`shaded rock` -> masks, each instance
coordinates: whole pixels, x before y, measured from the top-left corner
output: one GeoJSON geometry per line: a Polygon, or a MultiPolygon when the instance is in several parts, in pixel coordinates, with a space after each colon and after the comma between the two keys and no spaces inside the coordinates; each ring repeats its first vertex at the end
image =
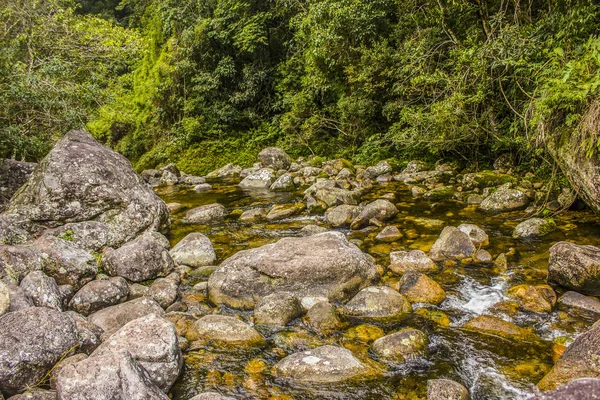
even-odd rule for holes
{"type": "Polygon", "coordinates": [[[290,166],[292,162],[290,157],[286,152],[278,148],[273,147],[269,147],[262,150],[258,155],[260,161],[263,166],[278,170],[282,169],[287,170],[290,166]]]}
{"type": "Polygon", "coordinates": [[[358,216],[360,210],[359,206],[343,204],[327,210],[325,214],[325,219],[331,226],[336,227],[342,227],[349,226],[354,219],[358,216]]]}
{"type": "Polygon", "coordinates": [[[13,394],[29,386],[35,386],[55,364],[78,344],[77,332],[75,322],[68,316],[56,310],[43,307],[34,307],[21,311],[11,312],[0,317],[0,327],[10,327],[10,329],[0,329],[0,391],[9,394],[13,394]]]}
{"type": "Polygon", "coordinates": [[[75,322],[77,328],[77,332],[79,343],[78,351],[82,352],[89,355],[100,345],[103,332],[101,328],[88,321],[84,316],[73,311],[68,311],[64,313],[72,318],[75,322]]]}
{"type": "Polygon", "coordinates": [[[446,294],[443,288],[436,282],[428,276],[416,271],[407,271],[398,283],[398,291],[411,303],[427,303],[437,305],[446,299],[446,294]]]}
{"type": "Polygon", "coordinates": [[[273,170],[269,168],[262,168],[247,175],[239,184],[240,187],[244,189],[269,189],[275,180],[275,175],[273,170]]]}
{"type": "Polygon", "coordinates": [[[489,238],[486,232],[475,224],[460,224],[457,228],[461,231],[467,234],[471,240],[474,246],[478,248],[483,247],[487,247],[489,244],[489,238]]]}
{"type": "Polygon", "coordinates": [[[238,177],[242,171],[242,167],[232,164],[228,164],[224,166],[214,171],[213,171],[206,175],[206,178],[212,179],[219,178],[231,178],[238,177]]]}
{"type": "Polygon", "coordinates": [[[473,261],[476,263],[483,263],[488,264],[492,262],[493,260],[492,255],[487,251],[483,249],[479,249],[481,250],[476,251],[474,255],[473,256],[473,261]]]}
{"type": "Polygon", "coordinates": [[[499,318],[488,315],[481,315],[468,322],[464,327],[466,329],[475,331],[486,334],[498,336],[509,339],[528,341],[537,341],[541,339],[529,330],[520,327],[512,323],[503,320],[499,318]]]}
{"type": "Polygon", "coordinates": [[[65,303],[63,295],[54,279],[47,276],[41,271],[34,271],[27,275],[23,280],[20,285],[23,289],[25,293],[33,302],[36,307],[47,307],[62,311],[65,303]]]}
{"type": "Polygon", "coordinates": [[[567,349],[556,362],[552,369],[537,385],[542,391],[553,390],[566,383],[579,378],[600,378],[600,366],[597,361],[600,357],[600,323],[595,323],[590,329],[577,337],[573,343],[571,343],[567,349]]]}
{"type": "Polygon", "coordinates": [[[576,317],[585,319],[596,322],[600,318],[600,301],[595,298],[589,297],[579,293],[571,291],[566,291],[558,300],[559,307],[570,315],[576,317]]]}
{"type": "Polygon", "coordinates": [[[41,389],[36,389],[28,390],[25,392],[11,397],[7,400],[56,400],[56,392],[41,389]]]}
{"type": "Polygon", "coordinates": [[[517,180],[512,176],[495,172],[493,171],[485,170],[478,172],[465,174],[463,177],[462,184],[463,187],[468,190],[477,188],[482,189],[488,187],[498,186],[503,185],[509,183],[513,183],[517,180]]]}
{"type": "Polygon", "coordinates": [[[388,161],[382,160],[384,161],[380,161],[377,165],[368,167],[366,171],[367,176],[371,178],[375,178],[378,176],[386,174],[392,172],[392,168],[388,161]]]}
{"type": "Polygon", "coordinates": [[[428,340],[427,336],[421,331],[416,329],[409,328],[381,337],[373,342],[371,349],[376,355],[385,360],[401,363],[422,354],[427,350],[428,340]]]}
{"type": "Polygon", "coordinates": [[[303,203],[297,203],[295,204],[280,204],[274,205],[268,213],[265,218],[269,221],[273,221],[287,218],[291,217],[300,213],[304,210],[305,206],[303,203]]]}
{"type": "Polygon", "coordinates": [[[170,279],[166,278],[159,278],[154,281],[150,287],[147,295],[155,300],[162,308],[166,308],[170,306],[177,298],[178,292],[178,283],[170,279]]]}
{"type": "Polygon", "coordinates": [[[370,220],[374,219],[383,222],[389,220],[395,216],[398,212],[397,208],[392,203],[387,200],[379,199],[368,204],[362,209],[357,217],[351,222],[351,229],[359,229],[368,224],[370,220]]]}
{"type": "Polygon", "coordinates": [[[23,278],[32,271],[40,270],[42,267],[41,255],[29,247],[23,246],[0,245],[0,281],[7,283],[14,283],[18,285],[23,278]]]}
{"type": "Polygon", "coordinates": [[[197,207],[189,210],[186,213],[186,222],[190,223],[201,224],[205,224],[221,222],[224,218],[226,213],[226,209],[223,205],[215,203],[216,204],[211,204],[197,207]]]}
{"type": "Polygon", "coordinates": [[[386,226],[375,238],[375,240],[380,242],[389,243],[397,241],[404,237],[398,228],[394,226],[386,226]]]}
{"type": "Polygon", "coordinates": [[[553,289],[547,285],[533,285],[521,284],[523,285],[518,285],[511,288],[506,292],[508,296],[517,300],[521,309],[528,311],[543,313],[547,313],[551,312],[553,307],[556,303],[557,297],[553,289]]]}
{"type": "Polygon", "coordinates": [[[462,384],[448,379],[432,379],[427,381],[427,400],[470,400],[469,392],[462,384]]]}
{"type": "Polygon", "coordinates": [[[429,201],[440,201],[445,200],[452,199],[457,189],[453,186],[443,186],[441,187],[435,188],[423,193],[423,198],[429,201]]]}
{"type": "Polygon", "coordinates": [[[9,159],[0,160],[0,212],[4,211],[6,205],[19,188],[25,184],[37,165],[36,163],[18,161],[9,159]]]}
{"type": "Polygon", "coordinates": [[[587,245],[582,246],[567,242],[559,242],[551,247],[549,251],[548,282],[553,285],[558,285],[584,294],[593,295],[600,295],[600,248],[587,245]]]}
{"type": "Polygon", "coordinates": [[[437,264],[432,260],[421,250],[412,250],[410,251],[399,251],[390,253],[390,265],[388,268],[395,273],[401,275],[408,271],[416,271],[426,273],[437,272],[438,268],[437,264]]]}
{"type": "Polygon", "coordinates": [[[178,377],[183,365],[183,361],[178,342],[176,331],[172,323],[154,314],[150,314],[127,323],[96,349],[90,358],[99,357],[126,352],[144,368],[154,383],[167,394],[178,377]]]}
{"type": "Polygon", "coordinates": [[[59,140],[51,151],[39,164],[28,181],[12,200],[7,213],[20,216],[29,231],[37,231],[42,228],[38,222],[45,228],[71,223],[93,220],[109,225],[115,245],[127,242],[147,230],[166,230],[169,225],[169,213],[165,204],[132,168],[130,162],[123,156],[100,144],[84,131],[70,131],[59,140]]]}
{"type": "Polygon", "coordinates": [[[264,340],[260,334],[251,326],[234,317],[219,315],[206,315],[198,320],[195,324],[200,340],[205,343],[219,346],[247,347],[260,346],[264,344],[264,340]]]}
{"type": "Polygon", "coordinates": [[[326,333],[340,329],[343,324],[335,306],[326,301],[321,301],[314,304],[308,311],[303,321],[312,329],[321,333],[326,333]]]}
{"type": "Polygon", "coordinates": [[[224,261],[221,265],[210,277],[208,282],[210,299],[215,304],[225,304],[233,308],[253,309],[258,299],[272,293],[280,291],[290,292],[299,298],[306,297],[324,297],[336,301],[343,301],[378,277],[373,261],[354,245],[348,242],[345,236],[338,232],[327,232],[310,236],[295,238],[283,238],[276,243],[249,250],[241,251],[224,261]]]}
{"type": "Polygon", "coordinates": [[[119,246],[118,241],[113,237],[110,225],[96,221],[82,221],[84,222],[69,223],[53,229],[45,231],[42,236],[52,236],[69,241],[72,245],[88,252],[99,252],[103,248],[107,246],[119,246]]]}
{"type": "Polygon", "coordinates": [[[273,372],[276,377],[286,378],[301,382],[326,383],[333,383],[345,381],[365,375],[369,374],[370,370],[367,366],[357,359],[349,350],[336,346],[326,345],[307,351],[299,352],[286,357],[274,366],[273,372]]]}
{"type": "Polygon", "coordinates": [[[117,249],[107,248],[102,259],[103,269],[111,276],[121,276],[133,282],[140,282],[169,274],[173,270],[174,264],[168,250],[168,240],[158,232],[152,232],[140,236],[117,249]]]}
{"type": "Polygon", "coordinates": [[[264,297],[257,303],[254,309],[254,323],[258,324],[280,326],[285,326],[291,321],[301,316],[304,312],[302,305],[298,299],[290,293],[278,292],[264,297]]]}
{"type": "Polygon", "coordinates": [[[386,286],[378,286],[380,287],[371,286],[362,290],[347,303],[343,306],[343,314],[348,318],[355,320],[369,322],[369,321],[387,323],[396,322],[406,317],[412,310],[411,305],[405,297],[396,291],[386,286]]]}
{"type": "Polygon", "coordinates": [[[519,223],[513,232],[513,238],[532,238],[544,236],[556,230],[556,225],[554,221],[550,219],[532,218],[519,223]]]}
{"type": "Polygon", "coordinates": [[[150,314],[155,314],[159,316],[164,316],[164,311],[157,302],[152,299],[142,297],[103,309],[92,314],[88,318],[89,322],[101,328],[104,332],[103,338],[109,337],[115,332],[129,322],[150,314]]]}
{"type": "Polygon", "coordinates": [[[275,182],[271,185],[269,189],[276,192],[287,192],[294,191],[296,187],[295,186],[293,176],[289,173],[285,173],[275,180],[275,182]]]}
{"type": "MultiPolygon", "coordinates": [[[[56,389],[56,380],[60,372],[65,366],[77,363],[78,362],[87,359],[89,355],[82,353],[77,353],[77,354],[67,357],[62,360],[54,366],[51,372],[50,377],[50,386],[52,389],[56,389]]],[[[56,399],[56,392],[53,391],[54,399],[56,399]]]]}
{"type": "Polygon", "coordinates": [[[476,249],[469,235],[455,227],[447,226],[442,231],[439,237],[430,250],[430,258],[436,261],[446,259],[459,260],[470,257],[475,253],[476,249]]]}
{"type": "Polygon", "coordinates": [[[216,254],[209,238],[199,232],[195,232],[189,234],[176,244],[169,252],[174,262],[180,265],[187,265],[193,267],[199,267],[213,265],[216,261],[216,254]]]}
{"type": "Polygon", "coordinates": [[[178,176],[169,171],[163,171],[163,172],[159,180],[158,185],[160,187],[171,186],[176,185],[179,181],[179,180],[178,176]]]}
{"type": "Polygon", "coordinates": [[[149,287],[138,283],[134,283],[130,285],[129,286],[129,295],[128,299],[131,300],[142,297],[148,295],[149,287]]]}
{"type": "Polygon", "coordinates": [[[169,398],[160,388],[156,386],[146,370],[127,352],[123,351],[88,358],[71,365],[66,365],[60,372],[56,380],[57,400],[113,400],[117,399],[124,400],[168,400],[169,398]]]}
{"type": "Polygon", "coordinates": [[[402,172],[402,173],[407,174],[411,174],[426,171],[429,169],[429,165],[426,162],[418,160],[413,160],[408,163],[406,167],[402,172]]]}
{"type": "Polygon", "coordinates": [[[22,288],[12,283],[6,284],[0,282],[0,291],[2,291],[4,297],[8,297],[10,304],[8,310],[5,311],[10,312],[21,311],[34,306],[33,303],[22,288]]]}
{"type": "Polygon", "coordinates": [[[256,208],[248,210],[247,210],[242,213],[239,219],[240,221],[245,222],[257,222],[265,219],[266,216],[268,212],[269,211],[264,208],[256,208]]]}
{"type": "Polygon", "coordinates": [[[70,301],[69,306],[72,309],[84,315],[88,315],[102,309],[119,303],[125,300],[129,294],[129,287],[126,281],[121,277],[115,277],[105,280],[97,280],[90,282],[81,288],[70,301]]]}
{"type": "Polygon", "coordinates": [[[59,285],[67,284],[73,286],[76,290],[80,288],[88,282],[95,278],[98,271],[98,267],[97,260],[88,252],[77,247],[71,243],[65,240],[49,236],[46,236],[39,239],[34,243],[34,247],[41,257],[43,271],[49,276],[55,279],[56,283],[59,285]]]}
{"type": "Polygon", "coordinates": [[[529,203],[529,199],[525,193],[517,189],[511,189],[509,184],[501,186],[492,194],[483,200],[479,206],[479,209],[484,212],[490,214],[494,214],[524,209],[529,203]]]}

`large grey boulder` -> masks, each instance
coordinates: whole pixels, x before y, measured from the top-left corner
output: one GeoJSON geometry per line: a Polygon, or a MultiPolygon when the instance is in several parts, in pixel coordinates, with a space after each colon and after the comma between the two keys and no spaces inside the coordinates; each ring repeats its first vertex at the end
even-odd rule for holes
{"type": "Polygon", "coordinates": [[[265,167],[271,168],[275,170],[280,170],[282,169],[286,170],[291,166],[292,161],[288,154],[284,151],[278,148],[273,147],[269,147],[262,150],[258,155],[258,157],[262,165],[265,167]]]}
{"type": "Polygon", "coordinates": [[[536,385],[543,391],[553,390],[570,381],[581,378],[600,378],[600,364],[597,363],[600,358],[600,323],[596,322],[589,330],[577,337],[573,343],[571,343],[567,349],[556,362],[550,372],[536,385]]]}
{"type": "Polygon", "coordinates": [[[549,251],[550,253],[548,271],[548,283],[560,286],[588,295],[600,295],[600,248],[588,245],[578,245],[567,242],[559,242],[552,246],[549,251]]]}
{"type": "Polygon", "coordinates": [[[168,392],[180,374],[183,365],[183,361],[176,331],[172,323],[154,314],[146,316],[130,321],[99,346],[90,356],[92,358],[126,351],[146,370],[154,383],[166,393],[168,392]]]}
{"type": "Polygon", "coordinates": [[[169,398],[153,381],[146,370],[126,351],[122,351],[89,358],[63,367],[56,378],[57,400],[169,400],[169,398]]]}
{"type": "Polygon", "coordinates": [[[328,345],[326,345],[307,351],[298,352],[286,357],[274,366],[274,375],[278,377],[285,378],[300,382],[317,383],[334,383],[341,382],[366,375],[370,373],[371,369],[355,357],[350,350],[344,348],[328,345]]]}
{"type": "Polygon", "coordinates": [[[70,317],[59,311],[43,307],[34,307],[22,311],[12,312],[0,317],[0,381],[0,392],[13,394],[29,386],[35,386],[56,363],[76,347],[78,343],[77,331],[75,323],[70,317]]]}
{"type": "Polygon", "coordinates": [[[190,223],[201,224],[206,224],[220,222],[224,219],[226,212],[225,207],[220,204],[216,203],[214,204],[204,205],[189,210],[186,214],[186,222],[190,223]]]}
{"type": "Polygon", "coordinates": [[[383,199],[378,199],[368,204],[363,208],[355,219],[351,222],[351,229],[359,229],[368,224],[370,220],[374,219],[380,222],[384,222],[394,217],[398,212],[397,208],[390,201],[383,199]]]}
{"type": "Polygon", "coordinates": [[[483,200],[479,206],[479,209],[484,212],[490,214],[495,214],[512,211],[519,210],[526,208],[529,203],[529,200],[526,194],[520,190],[510,188],[510,184],[506,184],[501,186],[492,194],[483,200]]]}
{"type": "Polygon", "coordinates": [[[411,305],[405,297],[391,288],[386,286],[371,286],[362,290],[347,303],[343,306],[343,314],[348,318],[355,321],[390,323],[399,321],[407,317],[412,311],[411,305]]]}
{"type": "Polygon", "coordinates": [[[22,279],[29,273],[42,268],[42,262],[40,254],[33,249],[27,246],[22,246],[0,245],[0,281],[7,283],[12,283],[19,284],[22,279]]]}
{"type": "Polygon", "coordinates": [[[0,160],[0,213],[4,210],[11,197],[16,193],[18,189],[26,183],[33,171],[37,165],[36,163],[24,162],[9,159],[0,160]]]}
{"type": "Polygon", "coordinates": [[[209,238],[202,234],[197,232],[189,234],[176,244],[170,251],[171,257],[173,258],[174,262],[180,265],[185,265],[193,267],[199,267],[213,265],[216,261],[216,253],[209,238]]]}
{"type": "Polygon", "coordinates": [[[102,309],[119,303],[125,300],[129,294],[129,287],[125,279],[121,277],[113,277],[113,278],[102,280],[97,280],[90,282],[84,286],[74,295],[69,304],[70,308],[84,315],[88,315],[102,309]]]}
{"type": "Polygon", "coordinates": [[[152,299],[142,297],[123,303],[105,308],[92,314],[88,318],[89,322],[101,328],[104,332],[104,338],[108,337],[125,325],[129,322],[147,315],[154,314],[163,317],[164,311],[157,302],[152,299]]]}
{"type": "Polygon", "coordinates": [[[447,226],[442,231],[439,237],[432,247],[429,254],[431,258],[436,261],[445,259],[458,260],[470,257],[477,251],[469,235],[455,227],[447,226]]]}
{"type": "Polygon", "coordinates": [[[20,226],[32,232],[67,224],[93,220],[107,224],[111,230],[113,245],[117,246],[130,240],[147,230],[167,230],[169,225],[169,212],[165,204],[132,168],[130,162],[123,156],[100,144],[83,130],[69,132],[61,138],[47,156],[40,162],[28,181],[11,200],[6,214],[1,217],[11,219],[16,216],[20,226]]]}
{"type": "Polygon", "coordinates": [[[379,277],[372,259],[363,253],[353,244],[349,243],[345,236],[338,232],[326,232],[310,236],[294,238],[284,238],[275,243],[253,249],[241,251],[224,261],[221,265],[210,277],[208,283],[210,301],[219,304],[224,304],[234,308],[253,309],[259,299],[272,293],[280,291],[290,292],[300,299],[304,297],[321,297],[336,301],[345,301],[362,288],[369,285],[379,277]]]}
{"type": "Polygon", "coordinates": [[[29,308],[34,307],[32,300],[28,297],[23,289],[19,286],[13,283],[3,284],[5,283],[0,283],[0,289],[4,294],[4,295],[8,294],[8,298],[10,303],[7,312],[21,311],[29,308]]]}
{"type": "Polygon", "coordinates": [[[56,283],[54,279],[47,276],[41,271],[35,271],[28,274],[23,280],[20,285],[23,289],[25,293],[33,302],[36,307],[46,307],[55,309],[62,312],[65,304],[65,299],[63,294],[56,283]]]}
{"type": "Polygon", "coordinates": [[[139,282],[167,275],[173,270],[174,264],[173,260],[168,250],[169,244],[168,240],[158,232],[150,232],[142,235],[117,249],[107,248],[102,259],[102,263],[105,271],[112,276],[121,276],[133,282],[139,282]]]}

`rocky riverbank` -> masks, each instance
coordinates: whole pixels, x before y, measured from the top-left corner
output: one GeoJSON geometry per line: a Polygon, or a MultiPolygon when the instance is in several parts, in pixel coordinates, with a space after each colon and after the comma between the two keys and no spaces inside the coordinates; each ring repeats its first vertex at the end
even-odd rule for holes
{"type": "Polygon", "coordinates": [[[136,174],[126,159],[98,143],[84,131],[73,131],[64,136],[38,166],[10,166],[4,198],[12,196],[0,218],[0,393],[15,399],[182,399],[292,398],[489,399],[574,399],[600,391],[597,379],[600,369],[596,365],[600,332],[594,323],[600,316],[600,256],[598,220],[589,212],[579,210],[541,219],[536,211],[567,209],[575,198],[567,189],[547,195],[546,184],[533,174],[518,176],[500,159],[493,170],[464,173],[451,164],[430,165],[415,161],[399,171],[386,162],[366,167],[344,161],[293,160],[280,149],[268,148],[258,154],[259,162],[251,168],[228,165],[203,177],[185,175],[173,165],[136,174]]]}

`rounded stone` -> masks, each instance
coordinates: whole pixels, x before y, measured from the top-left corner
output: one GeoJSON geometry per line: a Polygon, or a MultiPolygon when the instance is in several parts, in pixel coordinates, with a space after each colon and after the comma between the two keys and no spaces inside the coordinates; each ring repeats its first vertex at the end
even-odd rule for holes
{"type": "Polygon", "coordinates": [[[412,310],[411,304],[405,297],[393,289],[386,286],[371,286],[362,290],[347,303],[343,306],[343,313],[347,318],[362,321],[369,321],[387,323],[398,321],[404,319],[412,310]]]}
{"type": "Polygon", "coordinates": [[[381,337],[373,342],[371,349],[377,356],[385,360],[401,363],[416,357],[426,352],[428,343],[428,337],[421,331],[416,329],[409,328],[381,337]]]}

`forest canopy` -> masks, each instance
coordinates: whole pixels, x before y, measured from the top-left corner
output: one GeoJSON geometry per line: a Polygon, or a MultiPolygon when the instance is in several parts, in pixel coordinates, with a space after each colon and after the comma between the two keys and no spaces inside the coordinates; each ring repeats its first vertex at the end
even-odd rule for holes
{"type": "MultiPolygon", "coordinates": [[[[361,163],[373,163],[381,159],[446,158],[485,164],[504,152],[532,164],[544,159],[543,136],[556,129],[574,129],[600,89],[600,6],[592,0],[146,0],[3,0],[0,18],[0,156],[39,161],[59,136],[71,128],[86,127],[91,133],[132,160],[139,169],[175,161],[184,172],[203,173],[229,162],[250,164],[259,148],[275,144],[298,156],[345,157],[361,163]]],[[[584,144],[594,157],[599,142],[592,134],[584,144]]]]}

